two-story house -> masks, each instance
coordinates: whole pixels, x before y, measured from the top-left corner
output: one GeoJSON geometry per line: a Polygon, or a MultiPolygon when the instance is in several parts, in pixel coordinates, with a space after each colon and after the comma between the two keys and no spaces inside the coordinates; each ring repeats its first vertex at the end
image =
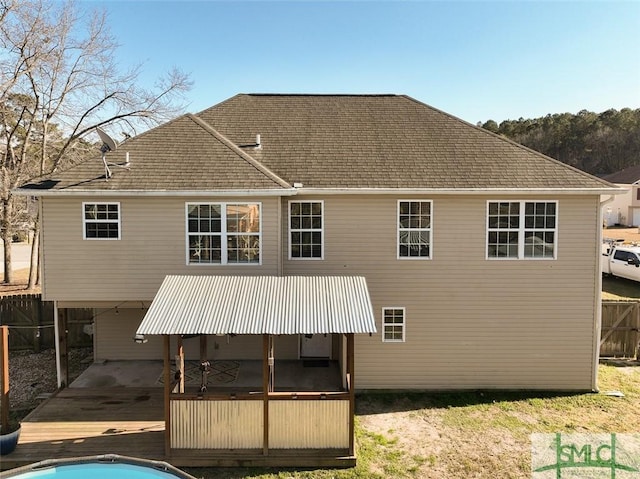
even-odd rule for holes
{"type": "Polygon", "coordinates": [[[628,190],[624,193],[616,196],[614,201],[607,203],[604,212],[604,217],[606,226],[622,225],[629,226],[640,226],[640,164],[628,167],[620,171],[604,176],[603,179],[628,190]]]}
{"type": "MultiPolygon", "coordinates": [[[[403,95],[304,95],[240,94],[197,114],[187,114],[129,140],[105,155],[108,162],[129,168],[113,167],[108,179],[100,157],[21,188],[22,193],[41,197],[43,299],[56,301],[59,321],[63,321],[65,308],[95,307],[95,359],[143,360],[178,357],[178,370],[185,359],[255,361],[262,365],[253,400],[231,401],[218,395],[205,402],[210,391],[188,394],[182,383],[170,390],[171,371],[165,366],[166,400],[172,403],[166,419],[169,451],[245,449],[267,455],[276,450],[332,448],[353,455],[353,390],[358,389],[439,390],[491,388],[590,391],[597,389],[601,281],[599,268],[602,216],[601,196],[620,193],[615,186],[403,95]],[[277,361],[297,361],[311,358],[335,365],[341,378],[336,388],[304,400],[304,390],[279,391],[277,361]],[[205,414],[223,419],[199,435],[188,429],[205,414]]],[[[315,374],[319,368],[307,368],[305,375],[315,374]]]]}

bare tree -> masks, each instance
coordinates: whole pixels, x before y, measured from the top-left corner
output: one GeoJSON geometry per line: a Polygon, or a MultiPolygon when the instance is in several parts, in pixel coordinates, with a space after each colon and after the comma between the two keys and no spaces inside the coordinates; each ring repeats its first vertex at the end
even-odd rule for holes
{"type": "MultiPolygon", "coordinates": [[[[192,84],[187,76],[174,67],[149,90],[138,85],[142,65],[135,65],[123,72],[116,63],[118,45],[108,28],[105,12],[95,10],[84,12],[72,2],[58,3],[42,0],[0,0],[0,42],[8,47],[8,55],[0,56],[0,147],[4,147],[2,154],[2,237],[4,241],[5,284],[11,282],[11,239],[15,223],[13,188],[25,180],[66,167],[86,157],[89,144],[83,139],[98,126],[113,125],[134,135],[137,129],[153,126],[177,115],[184,107],[180,100],[192,84]]],[[[37,277],[37,244],[34,240],[29,287],[34,287],[37,277]]],[[[36,216],[33,227],[35,238],[39,232],[39,220],[36,216]]]]}

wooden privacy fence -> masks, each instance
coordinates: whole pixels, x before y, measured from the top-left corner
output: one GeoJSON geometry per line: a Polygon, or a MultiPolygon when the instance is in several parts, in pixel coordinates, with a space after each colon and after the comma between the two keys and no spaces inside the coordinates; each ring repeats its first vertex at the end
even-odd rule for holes
{"type": "Polygon", "coordinates": [[[640,338],[640,301],[602,301],[602,329],[600,345],[600,357],[615,357],[638,358],[640,338]]]}
{"type": "MultiPolygon", "coordinates": [[[[32,350],[37,352],[42,349],[53,348],[55,344],[54,321],[54,313],[53,302],[42,302],[40,294],[25,294],[0,297],[0,325],[6,325],[10,327],[9,344],[9,350],[32,350]]],[[[93,346],[92,336],[88,332],[93,320],[93,309],[68,309],[68,335],[69,347],[78,347],[93,346]]]]}

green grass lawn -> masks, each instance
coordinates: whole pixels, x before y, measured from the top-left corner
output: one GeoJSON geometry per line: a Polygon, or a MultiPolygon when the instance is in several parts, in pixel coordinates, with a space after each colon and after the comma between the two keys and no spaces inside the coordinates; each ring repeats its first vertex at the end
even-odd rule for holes
{"type": "Polygon", "coordinates": [[[312,470],[289,469],[283,470],[248,469],[186,469],[191,474],[200,478],[255,478],[264,479],[287,478],[323,479],[336,478],[511,478],[530,478],[530,434],[561,432],[606,432],[627,433],[640,431],[640,362],[619,362],[617,366],[601,364],[599,371],[601,394],[568,394],[525,392],[474,392],[393,394],[387,393],[358,395],[357,404],[357,424],[358,466],[352,469],[312,470]],[[623,391],[624,397],[606,396],[604,391],[623,391]]]}

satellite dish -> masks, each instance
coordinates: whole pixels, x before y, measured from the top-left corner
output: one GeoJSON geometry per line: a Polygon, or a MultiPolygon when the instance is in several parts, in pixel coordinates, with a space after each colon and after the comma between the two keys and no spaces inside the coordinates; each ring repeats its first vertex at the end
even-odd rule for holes
{"type": "Polygon", "coordinates": [[[101,150],[103,154],[110,151],[115,151],[117,148],[117,144],[108,134],[98,127],[95,128],[100,138],[103,143],[101,150]]]}
{"type": "Polygon", "coordinates": [[[110,151],[115,151],[117,147],[117,144],[108,134],[98,127],[96,127],[96,131],[103,143],[100,149],[102,153],[102,159],[105,171],[105,179],[108,180],[113,175],[107,163],[106,158],[106,153],[110,151]]]}

